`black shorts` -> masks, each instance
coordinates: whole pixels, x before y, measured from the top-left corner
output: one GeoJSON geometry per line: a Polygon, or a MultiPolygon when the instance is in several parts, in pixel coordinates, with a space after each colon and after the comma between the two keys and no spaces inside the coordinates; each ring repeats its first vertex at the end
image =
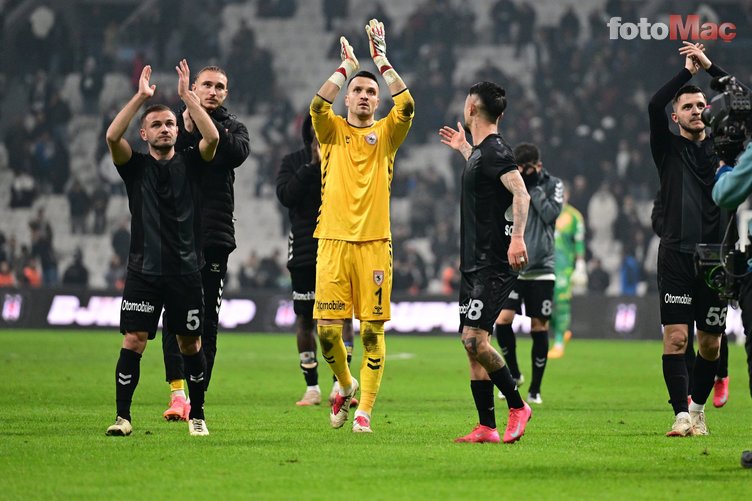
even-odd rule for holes
{"type": "Polygon", "coordinates": [[[462,273],[459,296],[460,334],[465,326],[477,328],[487,331],[490,335],[493,331],[493,326],[507,297],[517,281],[517,276],[513,274],[507,274],[486,269],[475,272],[462,273]]]}
{"type": "Polygon", "coordinates": [[[503,305],[503,309],[508,310],[513,310],[518,314],[522,314],[522,303],[525,307],[525,315],[531,318],[549,319],[553,311],[553,300],[555,280],[520,280],[518,279],[514,288],[503,305]]]}
{"type": "Polygon", "coordinates": [[[727,307],[727,302],[720,299],[717,292],[713,290],[705,283],[704,278],[696,273],[693,255],[679,252],[660,246],[658,254],[657,275],[660,298],[660,307],[661,321],[662,325],[683,324],[691,325],[696,322],[697,329],[711,333],[721,333],[725,331],[727,307]]]}
{"type": "Polygon", "coordinates": [[[296,315],[301,315],[309,318],[313,318],[313,311],[315,296],[316,272],[315,265],[308,267],[298,267],[289,269],[292,283],[292,291],[294,311],[296,315]]]}
{"type": "Polygon", "coordinates": [[[126,277],[121,306],[120,327],[121,333],[130,332],[148,332],[148,339],[155,339],[160,316],[164,306],[164,326],[171,332],[177,335],[199,336],[203,333],[204,315],[204,305],[201,272],[196,272],[188,275],[166,276],[158,276],[146,275],[129,270],[126,277]]]}

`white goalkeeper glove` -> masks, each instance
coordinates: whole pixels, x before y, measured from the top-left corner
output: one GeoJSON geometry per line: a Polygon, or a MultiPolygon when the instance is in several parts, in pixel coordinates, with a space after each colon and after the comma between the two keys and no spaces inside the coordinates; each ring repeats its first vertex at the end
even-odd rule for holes
{"type": "Polygon", "coordinates": [[[400,77],[398,75],[389,62],[386,56],[386,45],[384,24],[376,19],[371,19],[365,29],[369,39],[369,47],[372,58],[377,68],[384,78],[389,86],[400,77]]]}
{"type": "Polygon", "coordinates": [[[576,263],[575,268],[571,276],[571,282],[572,286],[577,287],[586,287],[588,280],[586,263],[585,263],[584,259],[577,259],[576,263]]]}
{"type": "Polygon", "coordinates": [[[340,36],[340,54],[342,62],[337,69],[328,80],[341,89],[352,73],[356,72],[359,68],[359,63],[355,55],[352,47],[344,36],[340,36]]]}

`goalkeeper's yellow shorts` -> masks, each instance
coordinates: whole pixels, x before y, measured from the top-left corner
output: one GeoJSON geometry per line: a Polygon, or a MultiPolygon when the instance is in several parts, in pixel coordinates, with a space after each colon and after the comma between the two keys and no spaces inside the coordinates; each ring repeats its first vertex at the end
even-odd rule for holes
{"type": "Polygon", "coordinates": [[[339,240],[319,239],[317,256],[314,318],[327,320],[352,318],[353,314],[361,321],[390,321],[390,303],[392,284],[392,246],[390,240],[379,240],[364,242],[348,242],[339,240]]]}

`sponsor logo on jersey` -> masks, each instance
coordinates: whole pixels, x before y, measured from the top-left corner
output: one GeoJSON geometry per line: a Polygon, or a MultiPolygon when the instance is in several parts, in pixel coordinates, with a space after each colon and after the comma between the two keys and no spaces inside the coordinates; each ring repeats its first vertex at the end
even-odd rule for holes
{"type": "Polygon", "coordinates": [[[679,304],[692,305],[692,297],[687,294],[683,294],[682,296],[677,296],[666,293],[664,296],[664,302],[668,304],[679,304]]]}
{"type": "Polygon", "coordinates": [[[345,311],[345,303],[341,301],[335,300],[330,301],[317,301],[316,306],[318,310],[339,311],[345,311]]]}
{"type": "Polygon", "coordinates": [[[377,137],[375,133],[373,132],[372,132],[366,136],[365,137],[366,142],[371,145],[372,145],[376,144],[377,140],[377,137]]]}
{"type": "Polygon", "coordinates": [[[211,263],[210,266],[210,271],[214,273],[219,273],[221,269],[220,267],[220,263],[211,263]]]}
{"type": "Polygon", "coordinates": [[[373,273],[373,278],[374,282],[377,286],[381,286],[383,284],[384,276],[384,271],[382,270],[374,270],[373,273]]]}
{"type": "Polygon", "coordinates": [[[311,301],[315,300],[315,292],[313,291],[306,292],[304,293],[293,291],[292,296],[294,301],[311,301]]]}
{"type": "Polygon", "coordinates": [[[122,311],[135,311],[145,313],[154,313],[155,307],[151,304],[149,302],[143,301],[139,303],[131,302],[124,299],[121,307],[122,311]]]}

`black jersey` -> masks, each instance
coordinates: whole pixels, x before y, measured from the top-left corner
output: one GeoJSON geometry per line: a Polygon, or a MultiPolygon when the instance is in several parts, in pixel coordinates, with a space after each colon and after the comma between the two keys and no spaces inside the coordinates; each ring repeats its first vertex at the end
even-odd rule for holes
{"type": "Polygon", "coordinates": [[[517,168],[512,150],[499,134],[491,134],[473,149],[462,174],[461,189],[461,228],[460,271],[464,273],[490,268],[500,271],[508,267],[507,251],[509,247],[513,220],[512,204],[513,196],[500,181],[501,175],[517,168]]]}
{"type": "Polygon", "coordinates": [[[197,148],[191,148],[175,154],[169,161],[160,162],[149,154],[133,152],[130,160],[116,169],[125,182],[131,215],[131,237],[128,269],[148,275],[184,275],[198,271],[204,264],[201,237],[201,203],[200,178],[204,163],[197,148]]]}
{"type": "MultiPolygon", "coordinates": [[[[658,204],[662,210],[659,221],[654,222],[654,227],[660,227],[661,245],[683,253],[694,253],[697,243],[720,243],[723,236],[723,226],[721,222],[721,211],[711,199],[715,173],[719,160],[713,149],[713,140],[709,135],[702,141],[696,143],[670,131],[665,108],[675,94],[692,76],[688,70],[683,69],[651,98],[649,106],[651,152],[660,178],[660,190],[658,204]]],[[[724,71],[714,65],[707,71],[714,76],[726,75],[724,71]]]]}
{"type": "Polygon", "coordinates": [[[315,266],[317,253],[317,241],[313,237],[321,201],[321,171],[319,163],[311,163],[310,145],[283,158],[276,182],[276,194],[282,205],[288,208],[291,227],[288,242],[288,260],[287,265],[289,269],[307,266],[315,266]]]}

